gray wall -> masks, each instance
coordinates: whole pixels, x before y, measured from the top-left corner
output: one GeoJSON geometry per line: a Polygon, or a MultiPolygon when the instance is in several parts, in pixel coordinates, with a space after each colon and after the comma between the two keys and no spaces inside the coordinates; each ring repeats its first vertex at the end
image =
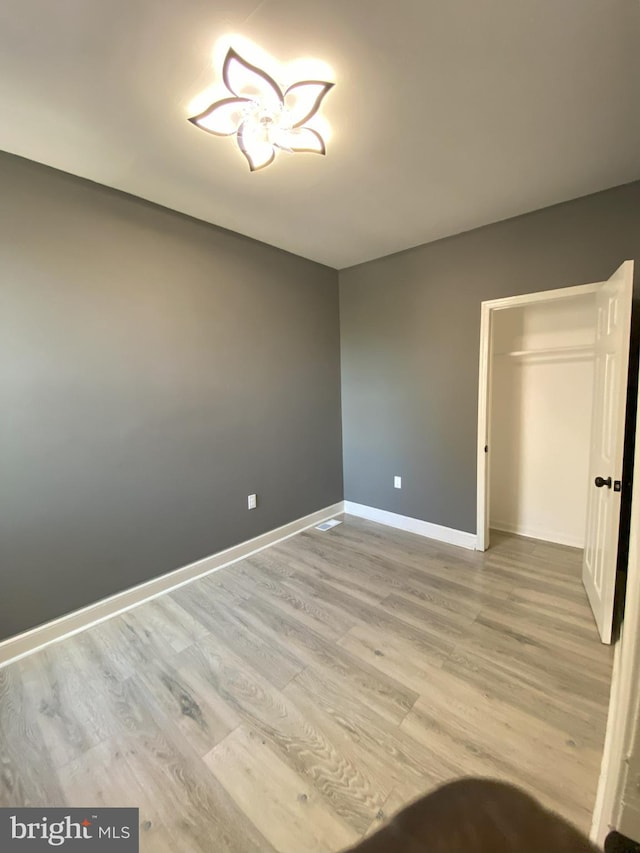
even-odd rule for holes
{"type": "MultiPolygon", "coordinates": [[[[435,242],[340,272],[343,429],[345,499],[473,533],[476,528],[476,450],[480,301],[606,279],[625,259],[640,259],[640,186],[638,182],[435,242]],[[403,490],[393,489],[393,474],[403,475],[403,490]]],[[[636,268],[636,295],[639,276],[636,268]]]]}
{"type": "Polygon", "coordinates": [[[184,565],[342,499],[337,272],[333,270],[105,188],[6,154],[0,154],[0,637],[7,636],[184,565]],[[258,492],[259,509],[248,512],[245,496],[258,492]]]}

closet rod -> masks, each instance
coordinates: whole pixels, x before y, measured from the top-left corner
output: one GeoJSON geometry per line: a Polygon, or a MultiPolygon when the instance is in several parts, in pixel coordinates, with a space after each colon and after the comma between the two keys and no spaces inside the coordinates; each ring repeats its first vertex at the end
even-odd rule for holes
{"type": "Polygon", "coordinates": [[[567,347],[551,347],[525,350],[502,352],[494,353],[495,356],[518,358],[532,356],[551,356],[556,355],[560,356],[573,355],[582,355],[593,354],[594,350],[594,345],[579,345],[567,347]]]}

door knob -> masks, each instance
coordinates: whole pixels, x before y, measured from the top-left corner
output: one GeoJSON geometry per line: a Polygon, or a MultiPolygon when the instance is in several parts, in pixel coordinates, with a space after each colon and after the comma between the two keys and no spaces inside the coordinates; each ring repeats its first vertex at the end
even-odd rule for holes
{"type": "Polygon", "coordinates": [[[595,483],[596,487],[601,488],[604,486],[607,486],[607,488],[611,488],[612,484],[612,480],[610,476],[605,479],[599,476],[595,478],[595,483]]]}

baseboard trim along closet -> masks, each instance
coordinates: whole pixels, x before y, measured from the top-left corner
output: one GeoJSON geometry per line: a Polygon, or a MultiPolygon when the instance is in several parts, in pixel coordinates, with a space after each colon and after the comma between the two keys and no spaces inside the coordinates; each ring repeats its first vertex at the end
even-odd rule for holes
{"type": "Polygon", "coordinates": [[[477,535],[406,516],[348,501],[344,501],[344,512],[359,517],[436,540],[455,545],[471,550],[476,549],[477,535]]]}
{"type": "Polygon", "coordinates": [[[0,642],[0,668],[48,645],[85,630],[94,625],[207,574],[216,571],[329,519],[344,510],[343,501],[332,505],[230,548],[126,590],[0,642]]]}
{"type": "Polygon", "coordinates": [[[539,527],[515,524],[508,522],[495,521],[490,523],[490,528],[495,531],[510,533],[525,537],[577,548],[584,548],[584,540],[581,540],[577,537],[554,530],[539,527]]]}

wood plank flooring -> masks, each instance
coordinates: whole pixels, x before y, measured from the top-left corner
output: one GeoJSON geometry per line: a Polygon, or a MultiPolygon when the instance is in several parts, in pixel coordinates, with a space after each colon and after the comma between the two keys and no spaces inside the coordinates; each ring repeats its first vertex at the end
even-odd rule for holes
{"type": "Polygon", "coordinates": [[[330,532],[308,531],[0,670],[0,805],[139,806],[142,852],[331,853],[354,843],[415,797],[452,778],[470,774],[497,777],[518,784],[583,829],[589,829],[605,729],[612,661],[611,649],[600,645],[580,581],[580,551],[496,533],[492,550],[481,555],[347,516],[330,532]]]}

